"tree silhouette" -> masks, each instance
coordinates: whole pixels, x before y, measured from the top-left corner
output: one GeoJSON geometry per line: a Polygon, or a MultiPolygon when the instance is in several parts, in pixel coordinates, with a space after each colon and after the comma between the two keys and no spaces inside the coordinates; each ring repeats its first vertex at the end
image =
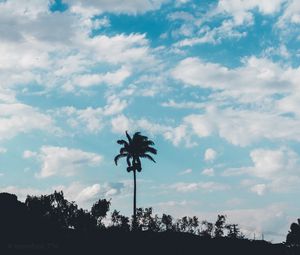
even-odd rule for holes
{"type": "Polygon", "coordinates": [[[150,146],[155,145],[153,141],[149,140],[147,136],[143,136],[140,132],[136,132],[131,138],[127,131],[125,133],[128,141],[122,140],[118,140],[117,143],[123,146],[120,150],[119,154],[114,158],[115,164],[117,165],[119,159],[126,158],[127,166],[127,172],[133,172],[134,182],[134,186],[133,209],[133,228],[135,228],[136,222],[136,171],[141,172],[142,168],[141,162],[141,158],[146,158],[154,162],[155,161],[149,153],[157,155],[157,150],[150,146]]]}
{"type": "Polygon", "coordinates": [[[224,215],[218,215],[217,221],[216,221],[215,225],[215,229],[214,231],[215,237],[222,237],[224,234],[225,224],[226,220],[226,216],[224,215]]]}
{"type": "Polygon", "coordinates": [[[106,217],[108,210],[109,212],[110,204],[111,204],[110,200],[102,199],[100,199],[92,206],[91,211],[92,216],[96,219],[98,226],[102,227],[102,219],[106,217]]]}
{"type": "Polygon", "coordinates": [[[162,220],[161,220],[163,225],[165,226],[165,230],[167,231],[171,231],[172,229],[172,225],[173,225],[172,223],[173,219],[171,215],[169,215],[163,214],[162,216],[162,220]]]}
{"type": "Polygon", "coordinates": [[[300,246],[300,218],[299,220],[298,218],[297,223],[292,223],[290,227],[290,231],[289,232],[286,239],[287,244],[292,245],[300,246]]]}

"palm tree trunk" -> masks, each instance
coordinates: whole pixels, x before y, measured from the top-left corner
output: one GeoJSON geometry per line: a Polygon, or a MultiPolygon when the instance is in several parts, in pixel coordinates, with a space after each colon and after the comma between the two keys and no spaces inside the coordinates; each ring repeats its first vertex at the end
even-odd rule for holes
{"type": "Polygon", "coordinates": [[[133,230],[136,230],[137,226],[136,217],[136,171],[134,168],[133,172],[134,178],[134,190],[133,205],[133,230]]]}

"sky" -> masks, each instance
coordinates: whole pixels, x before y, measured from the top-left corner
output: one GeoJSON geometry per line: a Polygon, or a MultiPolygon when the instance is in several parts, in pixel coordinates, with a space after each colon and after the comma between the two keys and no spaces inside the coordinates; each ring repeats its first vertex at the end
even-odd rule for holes
{"type": "Polygon", "coordinates": [[[139,131],[153,139],[158,152],[155,163],[143,161],[143,170],[138,175],[138,207],[153,207],[155,214],[167,213],[176,217],[197,215],[201,220],[215,221],[218,214],[226,214],[229,222],[238,223],[248,238],[263,236],[272,242],[284,241],[290,224],[300,216],[300,206],[297,202],[300,194],[300,47],[300,2],[295,0],[57,0],[0,0],[0,191],[15,193],[21,201],[28,195],[46,194],[62,189],[66,198],[87,209],[99,198],[111,198],[112,206],[126,215],[132,214],[132,201],[133,181],[123,161],[115,167],[113,159],[120,149],[116,141],[125,137],[125,129],[131,133],[139,131]]]}

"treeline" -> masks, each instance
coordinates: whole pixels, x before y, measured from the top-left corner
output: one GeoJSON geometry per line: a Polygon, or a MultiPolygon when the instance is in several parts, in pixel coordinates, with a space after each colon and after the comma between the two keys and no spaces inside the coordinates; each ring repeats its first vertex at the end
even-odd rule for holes
{"type": "Polygon", "coordinates": [[[28,196],[25,201],[25,205],[32,216],[36,219],[43,219],[55,226],[62,229],[73,229],[81,231],[86,231],[96,229],[100,229],[128,231],[134,230],[139,231],[161,232],[165,231],[172,232],[183,232],[211,238],[217,237],[244,238],[244,237],[237,224],[226,224],[226,215],[218,215],[216,222],[212,223],[205,220],[201,221],[195,216],[191,217],[185,216],[179,219],[176,219],[170,215],[164,214],[161,217],[153,212],[152,208],[137,208],[136,213],[136,224],[133,219],[123,215],[121,215],[119,211],[115,210],[110,213],[110,223],[105,225],[103,221],[109,214],[111,202],[106,199],[100,199],[92,206],[90,210],[84,210],[78,207],[75,202],[71,202],[64,198],[64,193],[55,191],[53,194],[38,196],[28,196]]]}
{"type": "MultiPolygon", "coordinates": [[[[237,224],[227,224],[225,215],[218,215],[216,221],[212,223],[205,220],[201,221],[195,216],[187,216],[177,219],[167,214],[158,215],[153,213],[152,208],[137,208],[136,215],[136,223],[133,219],[123,215],[117,210],[110,211],[111,201],[106,199],[100,199],[93,204],[90,210],[85,210],[79,207],[75,202],[67,200],[62,192],[55,191],[53,194],[37,196],[27,196],[24,203],[18,201],[15,195],[7,193],[0,193],[0,232],[7,237],[15,237],[19,235],[24,239],[24,232],[28,237],[31,233],[35,233],[38,237],[42,232],[44,236],[56,233],[64,233],[67,231],[74,231],[83,234],[99,232],[132,232],[136,231],[154,233],[188,233],[193,235],[210,239],[225,237],[232,240],[245,240],[245,237],[237,224]],[[109,220],[106,220],[110,214],[109,220]]],[[[292,223],[286,241],[287,246],[300,247],[300,218],[297,223],[292,223]]]]}
{"type": "Polygon", "coordinates": [[[111,230],[130,231],[134,230],[139,231],[162,232],[164,231],[171,232],[183,232],[211,238],[216,237],[245,238],[237,224],[226,224],[226,216],[222,215],[218,215],[216,222],[212,223],[205,220],[201,221],[195,216],[191,217],[185,216],[179,219],[176,219],[170,215],[164,214],[161,217],[156,214],[154,215],[151,207],[147,208],[137,208],[136,213],[136,220],[135,224],[132,218],[122,215],[119,211],[115,210],[110,213],[110,223],[105,225],[102,221],[109,216],[111,201],[106,199],[100,199],[94,203],[90,210],[85,210],[79,207],[75,202],[67,200],[62,192],[55,191],[53,194],[37,196],[27,196],[24,203],[19,202],[14,194],[2,193],[0,195],[0,218],[2,229],[6,224],[8,228],[12,228],[14,224],[20,227],[26,223],[31,222],[31,226],[35,225],[53,229],[72,229],[83,232],[95,230],[111,230]]]}

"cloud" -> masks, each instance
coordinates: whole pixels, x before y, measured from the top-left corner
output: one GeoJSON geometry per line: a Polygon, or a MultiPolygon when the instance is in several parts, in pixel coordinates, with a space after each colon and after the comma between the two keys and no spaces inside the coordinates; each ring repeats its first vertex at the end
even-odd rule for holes
{"type": "Polygon", "coordinates": [[[191,128],[194,134],[200,137],[205,137],[213,135],[217,133],[220,137],[235,145],[243,146],[247,146],[263,139],[273,140],[295,141],[299,141],[299,132],[295,127],[299,125],[299,94],[297,82],[300,73],[298,67],[284,66],[264,58],[248,57],[243,60],[242,66],[235,68],[228,68],[219,64],[214,63],[204,62],[198,58],[187,58],[183,60],[173,69],[172,73],[173,77],[187,85],[199,88],[199,92],[204,89],[209,90],[208,102],[203,114],[191,114],[185,117],[182,122],[191,128]],[[276,129],[272,128],[276,125],[276,129]]]}
{"type": "Polygon", "coordinates": [[[62,185],[54,187],[57,190],[63,190],[65,195],[69,200],[76,201],[80,206],[89,207],[99,199],[104,198],[110,199],[114,197],[118,196],[125,192],[126,188],[126,183],[120,182],[114,182],[110,183],[106,182],[102,183],[96,183],[89,185],[83,184],[79,182],[74,182],[69,185],[62,185]]]}
{"type": "Polygon", "coordinates": [[[230,188],[228,185],[214,182],[203,182],[193,183],[177,182],[179,183],[175,183],[169,186],[169,189],[173,189],[177,191],[178,192],[184,192],[182,193],[189,192],[194,192],[199,190],[201,191],[208,192],[212,192],[228,190],[230,188]]]}
{"type": "Polygon", "coordinates": [[[216,63],[204,62],[198,58],[187,58],[179,62],[179,64],[173,69],[172,74],[174,78],[181,81],[185,84],[215,91],[219,90],[224,91],[223,96],[231,97],[242,102],[254,102],[266,96],[278,93],[286,93],[296,85],[294,79],[299,75],[299,71],[297,68],[293,69],[289,68],[285,69],[269,60],[262,58],[250,57],[243,60],[243,66],[231,69],[216,63]],[[254,99],[253,95],[257,95],[254,99]]]}
{"type": "Polygon", "coordinates": [[[298,170],[300,166],[300,159],[298,154],[294,151],[286,147],[282,147],[278,149],[255,149],[250,152],[250,157],[253,163],[253,166],[225,170],[224,174],[225,176],[238,175],[247,175],[257,178],[255,179],[247,179],[242,181],[241,185],[248,188],[251,191],[259,195],[263,195],[267,192],[285,193],[286,192],[294,192],[299,190],[300,178],[299,172],[298,170]]]}
{"type": "Polygon", "coordinates": [[[263,234],[266,241],[267,240],[271,240],[274,242],[281,242],[285,237],[288,230],[290,224],[290,220],[287,215],[287,209],[285,205],[279,204],[271,204],[261,208],[240,209],[228,210],[222,211],[223,214],[227,215],[229,223],[233,222],[238,224],[244,234],[249,238],[253,238],[254,233],[257,238],[261,238],[263,234]]]}
{"type": "Polygon", "coordinates": [[[300,6],[299,1],[295,0],[288,0],[290,1],[286,1],[286,8],[285,8],[283,13],[279,18],[277,24],[280,28],[286,29],[290,23],[292,26],[292,24],[296,25],[300,23],[300,6]]]}
{"type": "Polygon", "coordinates": [[[108,72],[104,74],[87,74],[79,75],[75,76],[73,80],[65,85],[65,89],[69,91],[73,91],[75,86],[76,87],[86,88],[94,86],[104,84],[102,83],[112,86],[121,85],[131,74],[131,72],[124,67],[123,67],[118,70],[114,72],[108,72]]]}
{"type": "Polygon", "coordinates": [[[258,10],[261,14],[266,15],[271,15],[276,13],[280,11],[282,4],[287,0],[267,0],[263,1],[255,0],[250,1],[244,0],[220,0],[216,8],[216,12],[219,13],[223,13],[233,17],[235,24],[242,24],[246,21],[250,19],[252,19],[252,15],[251,11],[258,10]]]}
{"type": "Polygon", "coordinates": [[[112,130],[113,132],[118,133],[122,133],[122,134],[127,130],[129,130],[130,124],[130,120],[124,115],[119,115],[117,116],[111,120],[112,130]]]}
{"type": "Polygon", "coordinates": [[[39,178],[45,178],[53,176],[71,176],[75,174],[88,168],[98,166],[102,162],[103,158],[102,156],[94,153],[88,152],[83,151],[78,149],[72,149],[64,147],[46,146],[42,146],[39,152],[35,153],[36,152],[25,151],[23,155],[25,158],[34,157],[37,161],[41,163],[41,168],[40,172],[35,175],[39,178]]]}
{"type": "Polygon", "coordinates": [[[205,104],[204,103],[190,102],[176,102],[173,100],[168,100],[167,102],[163,102],[161,105],[164,107],[167,107],[179,109],[203,109],[205,108],[205,104]]]}
{"type": "Polygon", "coordinates": [[[52,193],[56,190],[57,191],[63,191],[65,198],[70,201],[74,201],[81,207],[86,209],[90,209],[93,203],[95,203],[98,199],[103,198],[109,199],[113,197],[116,197],[127,191],[126,190],[126,183],[121,182],[109,183],[108,182],[102,183],[86,184],[79,182],[73,182],[66,185],[58,185],[43,189],[30,187],[8,186],[0,187],[1,192],[5,192],[12,193],[17,195],[20,201],[25,201],[27,195],[34,196],[38,196],[52,193]]]}
{"type": "Polygon", "coordinates": [[[118,0],[106,0],[102,1],[92,0],[88,0],[83,2],[78,0],[66,0],[65,2],[71,5],[70,7],[72,11],[78,13],[86,15],[92,16],[96,14],[100,14],[104,12],[108,12],[120,14],[122,13],[132,15],[140,14],[144,13],[148,11],[160,9],[161,5],[168,1],[164,0],[158,0],[154,1],[148,0],[132,0],[128,1],[118,0]]]}
{"type": "Polygon", "coordinates": [[[55,125],[53,120],[50,116],[40,112],[39,110],[28,105],[20,103],[12,103],[10,104],[0,104],[0,140],[5,139],[9,139],[14,137],[19,134],[23,134],[28,133],[34,130],[38,130],[53,133],[59,133],[60,131],[55,125]]]}
{"type": "MultiPolygon", "coordinates": [[[[155,58],[152,54],[145,34],[117,34],[110,36],[102,34],[92,36],[92,29],[102,29],[101,24],[106,23],[105,18],[94,19],[81,13],[76,12],[72,5],[66,12],[49,12],[48,0],[41,4],[36,1],[28,1],[24,4],[17,4],[17,1],[12,0],[0,2],[0,22],[1,40],[0,45],[1,87],[8,89],[15,86],[39,85],[48,92],[58,87],[75,94],[79,90],[85,90],[101,84],[107,84],[113,86],[120,85],[132,74],[131,70],[137,70],[156,64],[155,58]],[[103,64],[107,64],[103,72],[91,71],[103,69],[103,64]],[[15,29],[7,29],[7,24],[15,29]]],[[[84,4],[77,2],[81,7],[97,5],[96,1],[84,4]]],[[[107,2],[104,6],[117,4],[120,8],[120,3],[107,2]]],[[[15,92],[20,93],[20,89],[15,92]]]]}
{"type": "Polygon", "coordinates": [[[206,150],[204,154],[204,160],[207,161],[213,162],[216,158],[217,157],[217,153],[214,149],[210,148],[206,149],[206,150]]]}
{"type": "MultiPolygon", "coordinates": [[[[271,16],[279,13],[287,0],[269,0],[263,1],[255,0],[251,1],[243,0],[219,0],[216,4],[212,4],[204,13],[202,9],[198,15],[195,11],[193,15],[187,12],[174,12],[167,17],[172,21],[182,21],[175,24],[175,29],[172,30],[172,36],[180,38],[179,42],[175,43],[175,47],[190,47],[199,44],[209,43],[214,44],[219,44],[225,39],[231,39],[238,40],[243,37],[246,37],[249,30],[248,28],[255,24],[254,14],[258,13],[264,16],[271,16]]],[[[287,16],[292,12],[288,12],[285,16],[287,16]]],[[[197,6],[193,8],[197,10],[197,6]]]]}
{"type": "Polygon", "coordinates": [[[212,168],[207,168],[202,171],[202,175],[211,176],[209,177],[214,176],[214,169],[212,168]]]}
{"type": "Polygon", "coordinates": [[[267,185],[265,184],[257,184],[253,186],[252,186],[250,190],[258,195],[262,196],[263,195],[265,194],[267,187],[267,185]]]}
{"type": "Polygon", "coordinates": [[[192,173],[192,169],[188,168],[190,169],[187,169],[183,171],[182,170],[179,174],[178,172],[178,175],[184,175],[191,174],[192,173]]]}
{"type": "Polygon", "coordinates": [[[277,140],[292,141],[299,141],[300,133],[296,127],[300,124],[300,120],[289,116],[285,116],[274,112],[265,112],[253,109],[249,110],[231,108],[219,109],[213,106],[208,106],[204,114],[191,114],[184,117],[182,121],[187,129],[192,131],[191,135],[195,135],[200,138],[207,137],[217,134],[222,138],[234,145],[240,146],[244,147],[262,140],[265,139],[273,141],[277,140]],[[272,128],[276,125],[276,129],[272,128]]]}
{"type": "Polygon", "coordinates": [[[92,107],[88,107],[84,109],[79,109],[71,106],[67,107],[60,108],[55,112],[56,116],[61,118],[69,124],[73,129],[86,132],[95,134],[101,131],[104,126],[110,121],[109,118],[112,117],[111,122],[114,123],[120,115],[126,108],[128,104],[127,100],[118,97],[114,95],[112,95],[107,98],[106,106],[94,108],[92,107]],[[119,114],[116,118],[112,116],[119,114]]]}

